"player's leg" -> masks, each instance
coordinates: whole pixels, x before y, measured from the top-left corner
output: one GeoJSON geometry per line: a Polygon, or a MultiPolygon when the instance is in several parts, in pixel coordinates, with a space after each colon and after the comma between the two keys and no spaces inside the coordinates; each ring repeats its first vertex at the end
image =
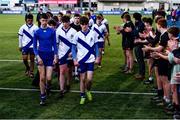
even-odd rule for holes
{"type": "Polygon", "coordinates": [[[82,65],[81,63],[79,67],[80,71],[80,95],[81,99],[80,100],[80,104],[84,104],[85,102],[85,98],[86,100],[85,95],[85,85],[86,87],[85,83],[85,79],[87,70],[86,67],[85,63],[82,63],[82,65]]]}
{"type": "Polygon", "coordinates": [[[48,96],[50,93],[51,87],[51,83],[52,77],[53,67],[51,66],[47,66],[46,69],[46,91],[48,96]]]}
{"type": "Polygon", "coordinates": [[[67,68],[68,70],[67,65],[68,64],[61,64],[60,66],[59,64],[60,74],[59,78],[60,92],[60,98],[63,98],[64,97],[65,87],[65,77],[67,73],[67,68]]]}
{"type": "Polygon", "coordinates": [[[101,65],[102,60],[102,56],[103,48],[99,48],[100,56],[100,61],[98,65],[99,68],[103,67],[101,65]]]}
{"type": "Polygon", "coordinates": [[[86,94],[89,101],[92,101],[91,89],[93,80],[94,67],[94,63],[88,63],[87,66],[87,73],[86,86],[86,90],[87,90],[86,94]]]}
{"type": "Polygon", "coordinates": [[[40,105],[44,105],[45,103],[46,98],[45,85],[46,81],[45,72],[45,66],[43,65],[39,65],[38,67],[40,78],[39,87],[40,85],[40,105]]]}
{"type": "Polygon", "coordinates": [[[30,72],[29,76],[32,78],[34,78],[34,61],[35,55],[34,54],[30,54],[30,72]]]}
{"type": "Polygon", "coordinates": [[[23,57],[23,62],[26,68],[25,73],[26,76],[30,75],[29,74],[30,66],[29,68],[28,58],[28,54],[24,54],[23,52],[22,59],[23,57]]]}
{"type": "Polygon", "coordinates": [[[66,92],[69,92],[70,88],[70,84],[72,80],[73,76],[73,70],[74,66],[73,65],[73,61],[71,60],[68,61],[67,70],[67,74],[66,87],[66,92]]]}

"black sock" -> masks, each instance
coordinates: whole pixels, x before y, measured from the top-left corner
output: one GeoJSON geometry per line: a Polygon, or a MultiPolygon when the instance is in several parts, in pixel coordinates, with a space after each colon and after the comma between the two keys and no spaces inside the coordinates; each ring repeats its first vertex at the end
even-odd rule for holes
{"type": "Polygon", "coordinates": [[[159,97],[163,97],[163,89],[158,89],[157,94],[159,97]]]}

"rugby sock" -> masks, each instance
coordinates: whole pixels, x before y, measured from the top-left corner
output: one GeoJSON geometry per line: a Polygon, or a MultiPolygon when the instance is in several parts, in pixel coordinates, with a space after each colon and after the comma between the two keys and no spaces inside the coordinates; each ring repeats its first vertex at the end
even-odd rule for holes
{"type": "Polygon", "coordinates": [[[80,94],[81,97],[85,98],[85,94],[86,93],[82,92],[80,94]]]}
{"type": "Polygon", "coordinates": [[[92,81],[89,81],[87,84],[87,90],[90,91],[92,85],[92,81]]]}
{"type": "Polygon", "coordinates": [[[51,81],[47,81],[46,88],[46,89],[50,89],[51,85],[51,81]]]}
{"type": "Polygon", "coordinates": [[[157,95],[160,97],[163,97],[163,89],[158,89],[157,91],[157,95]]]}
{"type": "Polygon", "coordinates": [[[43,101],[47,100],[46,99],[46,94],[44,93],[45,94],[40,94],[40,99],[43,101]]]}

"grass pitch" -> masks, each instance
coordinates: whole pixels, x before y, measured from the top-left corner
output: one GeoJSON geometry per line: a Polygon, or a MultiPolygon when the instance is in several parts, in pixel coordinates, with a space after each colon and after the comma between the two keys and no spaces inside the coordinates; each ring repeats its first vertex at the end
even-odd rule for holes
{"type": "MultiPolygon", "coordinates": [[[[16,119],[22,119],[26,118],[31,119],[49,119],[47,118],[56,119],[62,118],[75,119],[85,118],[94,119],[117,119],[124,118],[129,119],[133,118],[144,119],[158,119],[171,118],[171,116],[165,114],[162,107],[158,107],[150,102],[151,95],[134,95],[112,94],[93,94],[94,100],[93,102],[88,102],[84,105],[79,105],[79,93],[70,93],[66,94],[64,99],[61,100],[57,99],[59,93],[53,93],[47,101],[48,105],[44,107],[39,107],[39,92],[27,91],[10,91],[0,90],[0,118],[3,119],[3,118],[7,119],[11,118],[16,119]]],[[[99,91],[111,91],[118,92],[116,91],[127,92],[138,92],[136,93],[150,92],[151,86],[145,86],[142,81],[138,81],[134,79],[133,75],[126,75],[120,72],[119,67],[124,64],[121,46],[121,36],[115,34],[115,31],[113,30],[113,26],[121,24],[120,16],[107,16],[110,26],[111,36],[110,34],[111,45],[109,48],[106,44],[106,49],[105,54],[103,58],[102,68],[95,71],[94,80],[92,90],[99,91]]],[[[24,17],[20,15],[0,15],[0,60],[21,60],[21,54],[18,50],[18,38],[17,33],[19,28],[24,22],[24,17]]],[[[0,88],[32,88],[31,83],[32,80],[24,75],[24,67],[22,62],[0,62],[0,88]]],[[[57,77],[53,77],[53,89],[58,89],[57,77]]],[[[72,90],[79,90],[79,83],[72,82],[72,90]]],[[[136,66],[135,69],[136,72],[136,66]]]]}

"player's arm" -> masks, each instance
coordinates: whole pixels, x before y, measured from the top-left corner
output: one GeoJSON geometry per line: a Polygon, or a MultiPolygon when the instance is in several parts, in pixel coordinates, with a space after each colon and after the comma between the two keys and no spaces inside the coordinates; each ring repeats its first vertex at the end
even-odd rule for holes
{"type": "Polygon", "coordinates": [[[53,61],[55,65],[57,62],[57,58],[58,60],[57,56],[58,52],[57,45],[56,36],[56,32],[54,30],[53,35],[53,41],[54,55],[54,61],[53,61]]]}
{"type": "Polygon", "coordinates": [[[19,45],[19,50],[22,51],[22,47],[23,35],[22,28],[20,28],[18,33],[19,45]]]}
{"type": "Polygon", "coordinates": [[[38,43],[37,38],[37,33],[35,31],[33,39],[33,47],[34,53],[36,57],[37,61],[39,65],[43,65],[43,62],[39,55],[38,50],[37,41],[38,43]]]}
{"type": "Polygon", "coordinates": [[[76,33],[74,37],[73,36],[72,44],[71,53],[72,51],[72,56],[74,63],[75,66],[78,66],[79,64],[77,58],[77,40],[78,38],[76,33]]]}
{"type": "Polygon", "coordinates": [[[155,57],[159,57],[165,60],[168,60],[168,56],[158,52],[155,52],[153,53],[155,57]]]}
{"type": "Polygon", "coordinates": [[[143,49],[144,51],[148,51],[161,52],[162,51],[164,47],[160,45],[156,47],[152,47],[148,46],[145,45],[143,49]]]}

